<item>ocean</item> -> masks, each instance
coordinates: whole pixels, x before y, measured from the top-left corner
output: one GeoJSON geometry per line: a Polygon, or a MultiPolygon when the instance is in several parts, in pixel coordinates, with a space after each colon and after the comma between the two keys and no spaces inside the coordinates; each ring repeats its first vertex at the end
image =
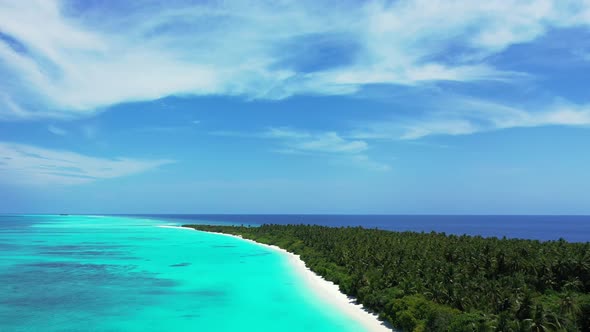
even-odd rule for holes
{"type": "Polygon", "coordinates": [[[111,216],[0,215],[0,331],[220,331],[364,331],[359,323],[331,307],[309,289],[291,267],[285,255],[259,245],[226,236],[181,229],[155,227],[166,224],[179,224],[152,218],[138,218],[111,216]]]}
{"type": "Polygon", "coordinates": [[[395,231],[440,232],[457,235],[463,234],[488,237],[500,237],[530,239],[545,241],[563,239],[572,242],[585,242],[590,241],[590,216],[495,215],[349,215],[188,215],[174,214],[176,215],[141,215],[146,218],[164,219],[181,224],[190,223],[228,223],[242,225],[259,225],[267,223],[282,224],[312,224],[336,227],[359,226],[395,231]]]}
{"type": "Polygon", "coordinates": [[[295,331],[364,331],[360,323],[333,308],[310,290],[292,268],[285,255],[255,244],[225,236],[180,229],[156,227],[163,225],[179,225],[189,223],[256,225],[267,223],[288,224],[316,224],[330,226],[360,226],[398,231],[441,232],[460,235],[464,234],[544,240],[563,239],[580,243],[590,240],[590,216],[379,216],[319,215],[152,215],[119,216],[49,215],[0,215],[0,331],[295,331]]]}

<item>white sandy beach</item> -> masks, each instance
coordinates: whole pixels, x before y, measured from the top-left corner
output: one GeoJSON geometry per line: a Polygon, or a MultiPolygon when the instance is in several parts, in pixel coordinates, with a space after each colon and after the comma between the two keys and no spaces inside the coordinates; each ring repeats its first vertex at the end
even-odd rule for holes
{"type": "MultiPolygon", "coordinates": [[[[326,302],[359,322],[365,327],[367,331],[376,332],[387,331],[391,332],[393,330],[379,320],[376,314],[373,314],[363,308],[363,306],[350,299],[339,290],[338,286],[316,274],[308,268],[298,255],[296,255],[276,246],[263,244],[234,235],[222,233],[214,233],[220,235],[232,237],[236,238],[269,248],[287,256],[288,260],[295,270],[313,291],[326,302]]],[[[197,230],[186,227],[161,225],[157,227],[168,228],[175,228],[191,230],[197,230]]]]}

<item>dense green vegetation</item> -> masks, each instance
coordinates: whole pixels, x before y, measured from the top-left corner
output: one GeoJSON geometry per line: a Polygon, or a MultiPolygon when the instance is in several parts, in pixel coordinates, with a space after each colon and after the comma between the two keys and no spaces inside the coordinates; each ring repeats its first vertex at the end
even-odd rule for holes
{"type": "Polygon", "coordinates": [[[276,245],[299,255],[309,268],[325,278],[338,284],[342,292],[353,296],[393,325],[406,331],[590,331],[590,243],[569,243],[563,240],[546,242],[448,235],[436,233],[393,232],[373,229],[355,228],[336,228],[306,225],[265,225],[258,227],[187,225],[199,230],[235,234],[263,243],[276,245]]]}

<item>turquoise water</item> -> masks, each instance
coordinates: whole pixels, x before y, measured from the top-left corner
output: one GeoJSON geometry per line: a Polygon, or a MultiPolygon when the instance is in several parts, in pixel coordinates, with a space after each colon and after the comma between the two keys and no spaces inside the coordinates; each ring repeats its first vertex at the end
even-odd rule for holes
{"type": "Polygon", "coordinates": [[[155,227],[167,222],[149,219],[89,216],[0,216],[0,331],[364,331],[360,325],[343,314],[331,308],[307,288],[290,267],[285,256],[264,247],[230,237],[187,230],[155,227]]]}

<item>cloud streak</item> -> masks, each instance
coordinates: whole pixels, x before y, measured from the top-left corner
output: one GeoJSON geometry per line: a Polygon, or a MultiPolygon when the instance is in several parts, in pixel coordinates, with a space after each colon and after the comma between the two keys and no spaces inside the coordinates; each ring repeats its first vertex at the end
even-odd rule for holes
{"type": "Polygon", "coordinates": [[[53,134],[60,136],[65,136],[67,135],[67,131],[59,127],[53,125],[49,125],[47,129],[49,129],[47,130],[53,134]]]}
{"type": "Polygon", "coordinates": [[[363,152],[368,149],[367,143],[361,140],[347,140],[338,135],[336,132],[325,132],[313,134],[302,131],[296,131],[289,128],[271,128],[261,136],[265,137],[278,139],[284,142],[289,151],[300,152],[338,153],[351,154],[355,154],[363,152]]]}
{"type": "Polygon", "coordinates": [[[389,165],[372,160],[366,155],[369,145],[363,140],[348,139],[344,138],[336,132],[331,131],[315,133],[304,131],[295,130],[290,128],[280,127],[282,128],[270,128],[259,137],[276,140],[281,144],[281,148],[275,151],[280,153],[291,154],[312,154],[325,156],[335,158],[341,163],[352,165],[371,170],[386,171],[391,169],[389,165]]]}
{"type": "Polygon", "coordinates": [[[435,135],[463,135],[512,128],[520,128],[550,126],[590,126],[590,105],[581,105],[562,102],[555,102],[554,104],[542,107],[520,107],[501,104],[473,98],[459,97],[454,97],[443,100],[432,101],[439,106],[430,108],[426,113],[414,118],[400,118],[369,123],[354,131],[350,136],[357,139],[413,140],[435,135]]]}
{"type": "Polygon", "coordinates": [[[361,87],[371,84],[391,84],[414,85],[435,81],[511,80],[515,73],[501,71],[485,62],[485,57],[496,54],[512,44],[528,42],[544,34],[547,29],[587,25],[590,20],[589,2],[540,0],[530,2],[506,1],[481,4],[468,1],[426,1],[422,0],[386,2],[374,1],[366,3],[287,1],[278,3],[229,1],[194,4],[182,2],[147,2],[139,6],[121,4],[107,7],[86,2],[31,1],[0,1],[0,72],[7,79],[0,82],[0,119],[31,119],[43,117],[71,117],[90,114],[116,103],[151,100],[173,95],[226,95],[257,99],[279,99],[302,94],[338,95],[356,93],[361,87]],[[455,44],[461,51],[448,60],[439,57],[455,44]],[[315,52],[295,52],[299,49],[311,49],[315,52]],[[336,64],[335,57],[346,59],[336,64]]]}
{"type": "Polygon", "coordinates": [[[6,142],[0,142],[0,182],[12,184],[37,186],[52,185],[74,185],[83,184],[99,180],[122,177],[145,172],[175,162],[171,160],[142,160],[126,158],[98,158],[67,151],[47,149],[29,145],[6,142]]]}

